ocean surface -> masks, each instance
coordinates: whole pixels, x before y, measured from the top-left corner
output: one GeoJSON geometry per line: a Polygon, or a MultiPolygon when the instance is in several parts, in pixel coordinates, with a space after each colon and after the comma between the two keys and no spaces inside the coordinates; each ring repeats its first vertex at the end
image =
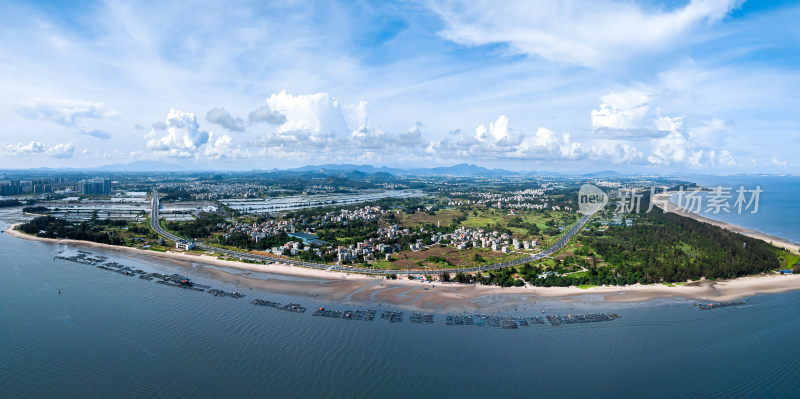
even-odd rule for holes
{"type": "MultiPolygon", "coordinates": [[[[693,176],[685,179],[712,189],[718,186],[731,189],[730,213],[720,209],[718,213],[704,201],[699,214],[708,218],[744,227],[786,239],[795,243],[800,243],[800,176],[693,176]],[[751,213],[754,209],[755,201],[748,210],[743,207],[741,215],[734,205],[738,195],[735,191],[742,186],[747,190],[753,190],[759,187],[762,191],[758,198],[758,209],[756,213],[751,213]]],[[[747,193],[745,198],[749,201],[751,193],[747,193]]]]}
{"type": "MultiPolygon", "coordinates": [[[[249,304],[255,298],[286,302],[293,300],[309,307],[323,305],[343,311],[349,306],[318,304],[306,298],[292,298],[238,288],[235,284],[207,280],[204,274],[176,265],[153,262],[147,257],[86,248],[94,254],[149,271],[185,274],[202,283],[247,294],[246,299],[218,298],[208,294],[178,289],[54,258],[60,251],[73,252],[80,248],[14,238],[0,233],[0,398],[69,398],[154,397],[229,398],[378,397],[382,398],[435,397],[596,397],[600,398],[683,397],[796,397],[800,347],[795,341],[800,330],[799,292],[752,297],[745,306],[703,311],[694,308],[690,301],[668,300],[633,305],[547,303],[553,313],[618,312],[623,318],[609,322],[553,327],[540,325],[509,330],[493,327],[445,326],[444,315],[437,314],[434,324],[410,324],[405,310],[403,323],[352,321],[285,312],[249,304]]],[[[14,210],[2,210],[0,220],[14,220],[14,210]]]]}

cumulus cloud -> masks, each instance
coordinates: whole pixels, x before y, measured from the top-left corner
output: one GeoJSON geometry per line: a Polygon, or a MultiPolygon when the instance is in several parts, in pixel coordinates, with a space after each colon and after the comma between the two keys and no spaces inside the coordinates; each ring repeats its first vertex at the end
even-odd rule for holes
{"type": "Polygon", "coordinates": [[[107,140],[111,138],[111,136],[109,133],[102,130],[90,130],[92,131],[81,130],[80,134],[91,136],[102,140],[107,140]]]}
{"type": "Polygon", "coordinates": [[[591,111],[591,122],[594,130],[609,136],[624,137],[659,136],[663,136],[660,129],[652,129],[648,125],[653,94],[648,91],[633,89],[622,92],[612,92],[602,97],[600,107],[591,111]]]}
{"type": "Polygon", "coordinates": [[[779,160],[776,156],[773,156],[770,160],[771,163],[776,166],[785,166],[787,165],[787,161],[783,160],[779,160]]]}
{"type": "Polygon", "coordinates": [[[483,123],[476,128],[476,139],[482,143],[499,147],[507,147],[519,145],[522,141],[523,135],[513,131],[509,126],[510,122],[508,118],[504,115],[500,115],[496,121],[492,123],[490,123],[488,129],[483,123]]]}
{"type": "Polygon", "coordinates": [[[44,153],[55,158],[72,158],[75,149],[72,143],[60,143],[48,148],[45,144],[37,141],[32,141],[27,144],[18,143],[16,144],[0,144],[0,150],[13,156],[22,157],[28,156],[34,154],[39,154],[44,153]]]}
{"type": "Polygon", "coordinates": [[[261,123],[266,123],[276,125],[280,125],[286,122],[286,116],[280,112],[271,110],[268,105],[265,105],[249,113],[248,120],[250,124],[261,123]]]}
{"type": "Polygon", "coordinates": [[[212,132],[205,149],[204,155],[209,158],[214,160],[221,159],[236,159],[249,157],[250,153],[247,149],[235,144],[232,138],[226,134],[215,139],[212,132]]]}
{"type": "MultiPolygon", "coordinates": [[[[662,166],[669,166],[675,164],[684,164],[696,169],[719,166],[736,166],[736,161],[728,150],[719,150],[706,145],[702,140],[703,136],[699,136],[684,128],[684,122],[682,117],[661,117],[655,122],[660,129],[670,132],[667,136],[652,140],[652,152],[646,159],[652,164],[662,166]]],[[[714,121],[709,125],[714,125],[714,121]]]]}
{"type": "Polygon", "coordinates": [[[191,113],[185,113],[178,110],[172,109],[169,113],[164,123],[166,132],[166,135],[160,135],[158,131],[154,128],[150,133],[145,136],[147,140],[147,148],[151,150],[170,157],[179,157],[183,158],[196,156],[199,148],[208,142],[209,138],[209,133],[200,129],[195,115],[191,113]]]}
{"type": "Polygon", "coordinates": [[[559,134],[545,127],[541,127],[533,132],[518,131],[511,128],[510,120],[502,114],[496,121],[488,125],[482,124],[477,127],[474,135],[462,135],[455,139],[448,137],[433,141],[427,145],[426,153],[439,159],[464,158],[502,159],[540,161],[591,160],[605,161],[615,163],[638,161],[642,156],[638,149],[628,144],[617,141],[607,141],[589,144],[574,140],[569,133],[559,134]]]}
{"type": "Polygon", "coordinates": [[[17,104],[17,112],[26,118],[38,120],[49,120],[67,126],[74,126],[77,121],[82,118],[99,119],[118,116],[117,111],[106,110],[103,103],[65,99],[43,98],[37,98],[17,104]]]}
{"type": "Polygon", "coordinates": [[[366,126],[362,126],[353,131],[351,137],[350,137],[352,144],[360,148],[373,149],[378,149],[386,147],[387,143],[386,133],[379,129],[374,129],[366,126]]]}
{"type": "Polygon", "coordinates": [[[743,0],[694,0],[685,6],[670,10],[657,9],[625,1],[616,1],[611,4],[589,0],[577,0],[565,3],[546,0],[503,2],[484,0],[473,2],[467,8],[460,3],[448,0],[430,0],[427,5],[440,15],[445,25],[442,36],[457,43],[471,46],[502,43],[507,44],[511,52],[532,55],[558,62],[591,67],[601,67],[617,61],[666,50],[689,35],[702,25],[717,22],[738,6],[743,0]]]}
{"type": "Polygon", "coordinates": [[[270,96],[266,101],[267,108],[284,116],[284,121],[278,127],[276,131],[257,140],[256,144],[269,147],[278,147],[296,151],[305,151],[309,149],[319,152],[330,152],[347,151],[348,144],[371,146],[375,143],[371,141],[374,136],[382,133],[370,128],[366,125],[366,116],[363,124],[358,125],[348,124],[348,115],[353,110],[365,109],[365,103],[349,107],[344,107],[334,97],[327,93],[319,93],[308,95],[293,95],[284,91],[270,96]],[[361,144],[354,140],[364,139],[361,144]],[[296,146],[292,150],[289,146],[296,146]],[[346,136],[350,132],[350,137],[346,136]]]}
{"type": "Polygon", "coordinates": [[[59,143],[47,149],[46,154],[52,157],[63,159],[72,158],[75,148],[72,143],[59,143]]]}
{"type": "Polygon", "coordinates": [[[2,150],[7,153],[14,156],[26,156],[35,153],[41,153],[45,151],[46,147],[43,143],[36,141],[32,141],[28,144],[24,144],[20,143],[14,144],[6,144],[2,146],[2,150]]]}
{"type": "Polygon", "coordinates": [[[308,95],[292,95],[282,90],[280,93],[271,95],[266,101],[269,108],[284,115],[286,120],[277,128],[279,133],[295,131],[305,131],[313,135],[323,135],[331,133],[341,134],[350,131],[339,101],[327,93],[319,93],[308,95]]]}
{"type": "Polygon", "coordinates": [[[224,108],[214,108],[209,110],[205,118],[207,122],[218,124],[230,131],[237,132],[244,132],[244,128],[242,118],[234,117],[224,108]]]}
{"type": "Polygon", "coordinates": [[[396,142],[401,145],[407,147],[411,147],[426,146],[422,136],[422,130],[421,132],[422,125],[420,122],[416,122],[413,126],[409,127],[405,132],[398,134],[396,138],[396,142]]]}

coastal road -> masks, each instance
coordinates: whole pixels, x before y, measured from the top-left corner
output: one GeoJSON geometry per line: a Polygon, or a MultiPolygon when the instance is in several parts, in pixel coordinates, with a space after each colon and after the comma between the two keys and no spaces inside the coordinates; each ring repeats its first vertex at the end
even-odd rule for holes
{"type": "MultiPolygon", "coordinates": [[[[436,271],[414,270],[387,270],[324,264],[290,259],[281,259],[210,246],[203,244],[197,244],[195,248],[221,254],[240,259],[258,262],[279,263],[315,269],[370,274],[386,275],[390,274],[405,275],[425,275],[436,274],[436,271]]],[[[582,230],[594,214],[599,208],[593,212],[585,215],[554,244],[541,252],[522,258],[511,261],[477,267],[453,269],[446,269],[450,273],[468,273],[483,272],[521,265],[548,257],[566,246],[575,235],[582,230]]],[[[174,241],[191,241],[169,233],[159,225],[159,204],[158,193],[155,189],[153,193],[150,224],[152,229],[164,238],[174,241]]]]}

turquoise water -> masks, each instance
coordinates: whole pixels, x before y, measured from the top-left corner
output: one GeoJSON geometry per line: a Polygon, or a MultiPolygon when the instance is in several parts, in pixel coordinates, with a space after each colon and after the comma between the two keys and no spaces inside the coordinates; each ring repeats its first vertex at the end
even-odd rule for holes
{"type": "Polygon", "coordinates": [[[763,191],[759,197],[759,207],[758,212],[754,214],[750,213],[752,208],[739,214],[732,205],[729,212],[712,213],[714,209],[710,209],[704,205],[700,214],[709,218],[745,227],[789,240],[796,243],[800,243],[800,177],[792,176],[694,176],[686,179],[710,188],[720,186],[733,189],[733,198],[729,203],[733,205],[737,195],[736,190],[741,186],[748,190],[754,189],[759,185],[763,191]]]}
{"type": "MultiPolygon", "coordinates": [[[[250,398],[255,397],[658,397],[790,397],[796,395],[796,370],[800,362],[800,349],[794,342],[800,323],[796,306],[800,292],[754,297],[746,307],[701,311],[682,300],[649,303],[645,305],[559,304],[565,312],[614,311],[624,316],[612,322],[556,327],[535,326],[513,330],[486,327],[446,326],[441,314],[433,325],[405,322],[392,324],[380,319],[370,322],[328,319],[252,306],[253,297],[287,302],[290,298],[241,289],[249,296],[239,300],[177,289],[53,258],[61,250],[76,250],[65,246],[24,240],[0,234],[0,394],[3,398],[134,397],[250,398]]],[[[122,263],[151,271],[180,272],[223,289],[238,289],[235,285],[204,280],[202,272],[92,249],[122,263]]],[[[294,298],[305,305],[317,305],[308,299],[294,298]]]]}

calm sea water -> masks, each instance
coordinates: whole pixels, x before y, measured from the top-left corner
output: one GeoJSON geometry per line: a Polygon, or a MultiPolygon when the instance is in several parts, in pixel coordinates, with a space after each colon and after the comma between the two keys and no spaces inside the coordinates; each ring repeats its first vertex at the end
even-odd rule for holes
{"type": "MultiPolygon", "coordinates": [[[[435,325],[418,325],[407,322],[391,324],[382,319],[369,322],[327,319],[257,307],[248,303],[254,298],[289,300],[268,293],[247,291],[247,299],[216,298],[208,294],[181,290],[53,258],[61,250],[76,250],[65,246],[22,240],[0,233],[0,398],[218,397],[561,397],[794,397],[798,391],[795,371],[800,364],[800,347],[795,342],[800,323],[797,307],[800,292],[753,297],[745,307],[703,311],[694,309],[689,302],[679,301],[633,305],[572,305],[564,311],[616,311],[624,317],[613,322],[555,327],[536,326],[513,330],[485,327],[446,327],[440,314],[435,325]]],[[[203,275],[138,258],[92,250],[125,264],[152,271],[183,272],[203,282],[203,275]]],[[[237,287],[214,282],[215,287],[230,289],[237,287]]],[[[313,305],[308,299],[296,298],[301,303],[313,305]]]]}
{"type": "MultiPolygon", "coordinates": [[[[687,179],[710,188],[721,186],[725,188],[732,188],[733,197],[730,201],[730,212],[721,211],[716,213],[704,203],[700,214],[709,218],[745,227],[787,239],[793,242],[800,243],[800,176],[694,176],[687,179]],[[737,195],[736,191],[741,185],[747,190],[752,190],[760,187],[763,191],[759,196],[757,213],[752,214],[753,207],[739,214],[734,205],[737,195]]],[[[748,193],[746,199],[751,198],[748,193]]]]}

